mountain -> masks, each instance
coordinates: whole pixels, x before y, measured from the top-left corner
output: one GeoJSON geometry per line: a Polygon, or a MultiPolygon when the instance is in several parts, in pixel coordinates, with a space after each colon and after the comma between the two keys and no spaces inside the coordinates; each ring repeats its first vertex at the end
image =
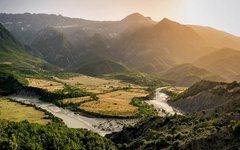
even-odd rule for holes
{"type": "Polygon", "coordinates": [[[35,48],[43,59],[44,59],[50,63],[63,67],[70,65],[70,61],[71,63],[73,60],[73,49],[71,45],[67,40],[63,34],[59,32],[55,29],[51,27],[46,27],[38,32],[33,40],[32,44],[31,42],[31,47],[35,48]]]}
{"type": "MultiPolygon", "coordinates": [[[[236,70],[232,75],[231,71],[226,75],[221,75],[222,72],[216,71],[199,63],[195,63],[198,59],[225,47],[230,47],[238,49],[240,38],[211,28],[196,26],[186,25],[175,22],[165,18],[159,22],[153,21],[150,17],[146,17],[138,13],[132,14],[119,21],[95,21],[65,17],[60,15],[34,14],[24,13],[26,14],[0,14],[0,21],[15,36],[26,44],[34,48],[35,50],[30,49],[30,53],[42,58],[50,63],[71,71],[76,71],[93,75],[99,75],[107,73],[126,71],[129,69],[150,74],[157,74],[168,70],[177,65],[182,64],[191,63],[195,66],[202,68],[217,75],[220,75],[228,80],[239,79],[239,74],[236,70]]],[[[192,83],[206,78],[195,78],[194,76],[192,83]]]]}
{"type": "Polygon", "coordinates": [[[95,76],[99,76],[99,75],[115,73],[124,72],[129,70],[130,72],[130,69],[122,64],[119,63],[113,60],[103,57],[100,55],[94,53],[88,52],[89,53],[85,53],[79,57],[81,58],[75,62],[70,68],[66,68],[66,70],[74,71],[82,73],[88,75],[95,76]]]}
{"type": "Polygon", "coordinates": [[[188,86],[186,87],[193,85],[193,84],[202,80],[220,81],[224,81],[225,79],[206,70],[202,68],[199,68],[191,64],[183,64],[172,67],[171,69],[170,69],[160,74],[161,78],[166,80],[177,86],[188,86]]]}
{"type": "Polygon", "coordinates": [[[210,49],[206,45],[204,40],[193,30],[191,28],[172,21],[165,18],[165,19],[154,25],[140,28],[132,32],[127,33],[123,33],[121,37],[118,41],[113,47],[116,52],[114,58],[130,67],[133,67],[138,70],[149,73],[154,73],[162,71],[170,68],[178,63],[183,63],[190,62],[205,54],[210,52],[210,49]]]}
{"type": "MultiPolygon", "coordinates": [[[[126,17],[120,21],[119,25],[123,28],[128,31],[128,32],[134,30],[132,29],[136,29],[140,27],[146,26],[150,26],[155,24],[157,23],[153,21],[150,17],[146,17],[138,13],[133,13],[135,14],[132,14],[126,17]]],[[[123,29],[122,31],[124,31],[123,29]]]]}
{"type": "Polygon", "coordinates": [[[225,78],[229,81],[239,80],[240,70],[240,66],[239,62],[240,58],[240,51],[228,48],[224,48],[224,49],[219,50],[202,57],[195,62],[193,63],[200,67],[204,68],[216,74],[220,75],[225,78]]]}
{"type": "Polygon", "coordinates": [[[236,36],[233,35],[219,30],[214,29],[214,28],[199,26],[189,25],[189,27],[190,27],[196,32],[203,38],[204,38],[206,42],[207,42],[209,46],[219,49],[224,48],[230,48],[238,50],[240,50],[240,37],[236,36]]]}
{"type": "Polygon", "coordinates": [[[141,15],[136,13],[131,15],[127,17],[121,21],[94,21],[76,18],[71,18],[58,15],[50,14],[52,15],[44,14],[32,14],[28,13],[20,14],[8,14],[0,13],[0,22],[5,26],[18,38],[22,41],[27,44],[31,43],[34,36],[38,31],[46,27],[53,27],[64,33],[70,42],[72,42],[75,40],[71,36],[77,37],[76,33],[80,32],[84,32],[89,37],[97,33],[105,36],[111,38],[116,36],[120,33],[129,28],[137,28],[143,25],[149,25],[155,23],[150,18],[141,16],[141,15]],[[133,21],[131,20],[137,18],[137,20],[133,21]]]}
{"type": "Polygon", "coordinates": [[[0,67],[1,71],[10,71],[13,75],[14,73],[31,74],[37,74],[41,72],[45,72],[50,71],[57,70],[57,68],[43,60],[30,54],[30,51],[35,53],[34,50],[22,44],[12,36],[10,32],[7,30],[0,24],[0,67]]]}

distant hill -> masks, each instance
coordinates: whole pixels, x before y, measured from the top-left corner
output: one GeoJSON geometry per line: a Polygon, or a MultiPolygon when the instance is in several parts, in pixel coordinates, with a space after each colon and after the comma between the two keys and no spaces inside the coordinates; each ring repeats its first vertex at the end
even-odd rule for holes
{"type": "Polygon", "coordinates": [[[109,74],[113,73],[124,72],[128,70],[130,71],[130,69],[123,65],[113,60],[103,57],[100,55],[94,53],[88,52],[90,53],[85,53],[82,55],[80,57],[71,67],[65,69],[71,71],[76,71],[84,74],[93,76],[97,76],[105,74],[109,74]]]}
{"type": "Polygon", "coordinates": [[[240,62],[239,64],[240,56],[240,51],[228,48],[226,48],[214,52],[202,57],[195,62],[193,63],[196,64],[196,65],[206,69],[227,79],[227,81],[230,81],[239,80],[240,70],[240,62]]]}
{"type": "Polygon", "coordinates": [[[193,84],[202,80],[220,81],[224,81],[225,79],[206,70],[202,68],[199,68],[190,64],[180,64],[182,65],[178,65],[164,72],[160,75],[162,78],[167,80],[173,84],[177,86],[188,86],[186,87],[193,85],[193,84]]]}
{"type": "MultiPolygon", "coordinates": [[[[24,13],[26,14],[0,14],[0,20],[7,29],[20,40],[30,46],[28,52],[42,58],[48,62],[68,70],[94,75],[99,75],[117,72],[124,72],[129,69],[150,74],[158,74],[166,71],[179,64],[191,63],[195,66],[202,68],[216,75],[227,79],[227,81],[237,80],[240,78],[237,70],[238,64],[229,65],[224,67],[215,66],[220,62],[214,62],[215,70],[211,65],[207,65],[199,60],[212,54],[220,49],[227,47],[238,50],[240,47],[240,38],[236,36],[210,28],[198,26],[186,25],[175,22],[165,18],[159,22],[153,21],[150,17],[146,17],[138,13],[132,14],[119,21],[94,21],[76,18],[65,17],[60,15],[34,14],[24,13]],[[32,49],[33,46],[36,50],[32,49]]],[[[179,84],[191,85],[192,83],[201,79],[216,79],[217,77],[204,78],[197,76],[192,76],[189,83],[185,83],[185,78],[179,79],[179,84]]]]}

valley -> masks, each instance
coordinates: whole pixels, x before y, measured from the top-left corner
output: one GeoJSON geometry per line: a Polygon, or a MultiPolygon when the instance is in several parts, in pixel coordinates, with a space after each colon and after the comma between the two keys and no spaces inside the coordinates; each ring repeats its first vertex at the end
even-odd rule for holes
{"type": "Polygon", "coordinates": [[[240,62],[240,38],[231,34],[208,27],[182,24],[166,18],[158,22],[137,13],[132,14],[118,21],[94,21],[51,14],[10,14],[0,13],[0,149],[54,149],[140,149],[225,149],[234,150],[240,148],[240,117],[239,113],[240,105],[240,62]]]}
{"type": "MultiPolygon", "coordinates": [[[[25,78],[28,82],[28,86],[37,88],[45,90],[48,92],[66,94],[73,93],[72,98],[62,98],[57,101],[67,107],[73,105],[78,107],[79,111],[83,111],[104,116],[114,117],[134,117],[138,111],[138,107],[134,106],[130,104],[131,100],[135,97],[144,97],[148,95],[147,88],[139,85],[123,82],[119,80],[106,79],[87,76],[83,75],[75,74],[74,77],[67,78],[67,77],[62,78],[54,77],[49,77],[49,79],[43,79],[25,78]]],[[[44,101],[44,97],[42,100],[44,101]]]]}
{"type": "Polygon", "coordinates": [[[100,118],[88,117],[85,115],[80,114],[82,113],[76,113],[67,109],[64,109],[55,105],[51,103],[43,102],[36,97],[29,97],[17,95],[12,95],[14,96],[9,96],[14,100],[28,104],[32,104],[45,110],[49,112],[55,116],[62,119],[64,123],[65,124],[70,128],[82,128],[90,130],[103,136],[110,133],[115,132],[122,130],[123,126],[123,125],[134,124],[137,120],[131,119],[133,120],[115,119],[108,119],[100,118]]]}

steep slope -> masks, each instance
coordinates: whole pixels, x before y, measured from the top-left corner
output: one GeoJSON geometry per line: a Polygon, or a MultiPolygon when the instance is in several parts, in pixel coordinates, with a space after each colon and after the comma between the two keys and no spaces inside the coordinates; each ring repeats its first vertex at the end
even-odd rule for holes
{"type": "MultiPolygon", "coordinates": [[[[155,22],[150,18],[137,13],[128,16],[120,21],[93,21],[81,19],[64,17],[60,15],[32,14],[26,14],[0,14],[0,20],[13,34],[26,43],[36,48],[38,53],[34,55],[40,56],[49,62],[59,66],[72,69],[72,71],[81,71],[87,68],[94,68],[86,72],[94,72],[99,64],[99,62],[104,62],[108,61],[111,66],[115,63],[116,67],[107,67],[104,64],[103,72],[112,72],[110,68],[117,68],[121,71],[124,66],[142,72],[154,74],[168,70],[177,64],[190,63],[194,62],[201,57],[218,50],[218,48],[228,47],[239,48],[239,38],[229,34],[216,30],[208,28],[196,26],[183,25],[165,18],[159,22],[155,22]],[[81,66],[81,64],[85,65],[90,67],[81,66]],[[102,60],[97,62],[95,59],[102,60]]],[[[234,70],[239,66],[233,64],[237,67],[227,70],[226,76],[224,72],[223,77],[228,79],[229,81],[239,79],[239,72],[234,70]]],[[[198,66],[218,75],[222,73],[218,70],[210,69],[199,63],[194,63],[198,66]]],[[[33,55],[35,50],[30,50],[33,55]]],[[[200,80],[195,78],[192,80],[200,80]]]]}
{"type": "Polygon", "coordinates": [[[42,58],[51,63],[62,67],[70,65],[73,60],[73,49],[71,45],[67,40],[64,35],[59,32],[53,28],[49,27],[48,27],[39,31],[31,44],[31,46],[37,50],[40,54],[42,58]]]}
{"type": "Polygon", "coordinates": [[[154,24],[155,22],[150,19],[149,17],[145,17],[137,13],[130,15],[121,21],[94,21],[76,18],[72,18],[66,17],[60,15],[36,14],[24,13],[26,14],[6,14],[0,13],[0,20],[17,38],[21,39],[24,43],[29,44],[31,43],[34,36],[38,31],[46,27],[53,27],[61,32],[65,34],[69,41],[73,44],[73,43],[77,44],[75,38],[83,43],[87,39],[76,34],[81,33],[85,33],[86,37],[90,37],[97,33],[109,38],[113,38],[117,36],[122,32],[130,28],[131,30],[142,26],[154,24]]]}
{"type": "Polygon", "coordinates": [[[214,47],[218,49],[225,48],[230,48],[240,50],[240,37],[235,36],[225,32],[208,27],[198,26],[189,25],[189,27],[190,27],[195,31],[203,38],[204,38],[206,42],[207,42],[209,46],[214,47]]]}
{"type": "Polygon", "coordinates": [[[126,17],[119,22],[119,26],[122,26],[120,27],[124,29],[121,31],[127,30],[129,32],[140,27],[149,26],[151,26],[157,23],[155,22],[149,17],[145,17],[142,15],[138,13],[133,13],[135,14],[132,14],[126,17]]]}
{"type": "Polygon", "coordinates": [[[157,72],[168,69],[174,65],[175,63],[190,62],[203,55],[210,52],[211,49],[207,47],[204,40],[193,30],[189,27],[180,24],[169,20],[165,18],[157,24],[153,26],[149,27],[144,27],[139,29],[134,32],[127,33],[123,33],[121,38],[118,43],[114,48],[117,49],[116,59],[126,64],[131,67],[135,66],[134,67],[139,70],[150,73],[157,72]]]}
{"type": "Polygon", "coordinates": [[[221,116],[217,116],[213,118],[203,117],[198,117],[193,115],[181,116],[177,116],[157,117],[148,119],[134,126],[125,128],[123,131],[109,135],[110,139],[116,143],[120,149],[134,149],[143,150],[180,149],[186,150],[221,149],[237,149],[240,145],[239,141],[240,137],[240,121],[239,123],[240,116],[239,111],[234,110],[233,109],[231,113],[227,113],[221,116]]]}
{"type": "Polygon", "coordinates": [[[195,62],[193,63],[200,67],[204,68],[216,74],[220,75],[225,78],[229,81],[239,80],[240,70],[240,62],[239,64],[240,57],[240,53],[239,51],[227,48],[226,48],[214,52],[202,57],[195,62]]]}
{"type": "Polygon", "coordinates": [[[15,76],[5,72],[0,71],[0,95],[6,95],[14,93],[20,89],[21,89],[24,84],[24,82],[25,80],[15,75],[15,76]],[[22,83],[20,82],[18,81],[22,81],[22,83]]]}
{"type": "Polygon", "coordinates": [[[78,60],[69,68],[67,68],[67,70],[79,72],[84,74],[93,76],[97,76],[105,74],[115,73],[120,72],[124,72],[128,70],[130,71],[127,67],[115,61],[108,58],[102,57],[102,56],[91,52],[87,52],[80,56],[79,60],[78,60]]]}
{"type": "Polygon", "coordinates": [[[0,24],[0,67],[1,71],[10,71],[13,73],[34,74],[34,73],[45,72],[49,70],[56,70],[58,69],[49,64],[43,60],[29,54],[28,52],[29,50],[23,45],[19,42],[0,24]]]}
{"type": "Polygon", "coordinates": [[[190,86],[197,82],[201,81],[202,80],[221,81],[224,81],[225,79],[208,71],[202,68],[199,68],[191,64],[182,64],[180,65],[174,66],[174,67],[166,71],[159,75],[163,78],[161,79],[163,79],[168,81],[177,86],[190,86]]]}
{"type": "Polygon", "coordinates": [[[240,102],[239,100],[240,96],[239,92],[240,88],[240,84],[236,82],[230,83],[221,83],[206,81],[202,81],[195,84],[187,90],[179,95],[175,96],[170,103],[172,105],[176,107],[185,112],[190,112],[188,113],[197,112],[202,113],[203,110],[205,114],[209,116],[214,116],[216,113],[221,114],[234,110],[239,107],[240,107],[240,102]]]}

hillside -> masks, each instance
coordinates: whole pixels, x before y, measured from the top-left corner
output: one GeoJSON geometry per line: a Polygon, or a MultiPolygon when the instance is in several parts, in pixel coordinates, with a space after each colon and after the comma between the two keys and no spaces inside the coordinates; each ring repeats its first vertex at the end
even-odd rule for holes
{"type": "Polygon", "coordinates": [[[160,74],[161,78],[164,80],[166,80],[176,86],[185,86],[187,87],[193,85],[193,84],[202,80],[221,81],[225,81],[225,79],[206,70],[202,68],[199,68],[191,64],[182,64],[173,67],[170,69],[160,74]]]}
{"type": "MultiPolygon", "coordinates": [[[[129,69],[152,74],[163,72],[173,67],[177,64],[191,63],[202,57],[218,50],[219,48],[230,47],[238,49],[239,45],[239,38],[235,36],[213,29],[196,26],[184,25],[165,18],[159,22],[154,22],[150,17],[146,17],[138,13],[132,14],[119,21],[95,21],[65,17],[60,15],[34,14],[24,13],[26,14],[0,14],[0,21],[14,35],[20,40],[36,49],[35,54],[33,49],[30,52],[44,59],[49,62],[66,69],[72,71],[83,73],[90,75],[99,75],[117,72],[123,72],[129,69]]],[[[229,71],[229,74],[235,77],[221,76],[228,79],[231,78],[239,78],[239,74],[234,72],[229,71]]],[[[220,76],[219,71],[214,71],[203,66],[198,66],[220,76]]],[[[192,80],[200,80],[196,78],[192,80]]]]}
{"type": "Polygon", "coordinates": [[[193,63],[198,66],[206,69],[227,79],[227,81],[230,81],[239,80],[238,75],[239,77],[240,71],[240,66],[239,62],[240,58],[240,52],[236,50],[228,48],[226,48],[214,52],[202,57],[193,63]]]}
{"type": "Polygon", "coordinates": [[[240,50],[240,37],[235,36],[231,34],[213,28],[200,26],[189,25],[189,27],[190,27],[202,37],[203,37],[208,44],[210,46],[218,49],[225,48],[230,48],[240,50]]]}
{"type": "Polygon", "coordinates": [[[181,94],[173,98],[173,102],[170,102],[170,104],[183,111],[187,113],[200,112],[204,111],[205,114],[209,116],[213,116],[217,113],[220,115],[225,113],[237,109],[240,105],[239,100],[240,96],[239,94],[240,84],[236,82],[230,83],[224,83],[210,82],[202,81],[200,82],[195,84],[187,90],[181,94]]]}
{"type": "Polygon", "coordinates": [[[95,53],[89,52],[84,54],[78,59],[76,61],[72,66],[72,67],[67,68],[66,70],[74,71],[88,75],[95,76],[99,76],[99,75],[115,73],[124,72],[129,70],[130,72],[130,69],[122,64],[108,58],[102,57],[99,53],[99,55],[95,53]]]}
{"type": "Polygon", "coordinates": [[[50,63],[63,67],[65,67],[71,65],[70,62],[74,61],[73,60],[73,49],[71,45],[67,40],[64,35],[53,28],[49,27],[46,27],[38,32],[33,40],[31,44],[31,47],[35,48],[37,51],[40,57],[44,59],[50,63]]]}
{"type": "Polygon", "coordinates": [[[144,27],[133,32],[121,34],[123,35],[117,45],[115,45],[117,52],[114,57],[119,61],[123,62],[129,66],[144,72],[152,73],[162,71],[168,69],[177,63],[186,62],[190,62],[195,58],[203,54],[204,40],[196,33],[190,28],[167,19],[163,19],[162,21],[153,26],[148,27],[144,27]]]}
{"type": "Polygon", "coordinates": [[[11,71],[12,74],[16,73],[27,74],[34,74],[57,70],[53,65],[51,65],[45,61],[30,54],[29,51],[35,51],[23,45],[10,34],[8,30],[6,30],[0,23],[0,67],[1,71],[11,71]]]}
{"type": "Polygon", "coordinates": [[[211,118],[205,117],[199,118],[193,115],[182,116],[178,116],[158,117],[151,118],[140,123],[134,126],[128,127],[123,130],[123,131],[109,135],[107,136],[113,141],[118,144],[119,149],[128,149],[149,150],[156,149],[154,150],[165,149],[184,149],[191,150],[214,149],[237,149],[240,145],[239,141],[240,137],[240,125],[239,120],[240,116],[239,111],[232,110],[233,112],[211,118]]]}
{"type": "Polygon", "coordinates": [[[110,139],[117,143],[120,149],[187,149],[197,150],[204,149],[237,149],[240,145],[239,141],[240,137],[240,124],[239,120],[240,118],[239,107],[240,109],[239,94],[240,84],[236,82],[230,83],[222,83],[206,81],[202,81],[195,84],[184,92],[172,98],[171,105],[185,112],[185,115],[177,115],[162,117],[155,117],[147,119],[134,126],[126,127],[123,131],[107,135],[110,139]]]}

